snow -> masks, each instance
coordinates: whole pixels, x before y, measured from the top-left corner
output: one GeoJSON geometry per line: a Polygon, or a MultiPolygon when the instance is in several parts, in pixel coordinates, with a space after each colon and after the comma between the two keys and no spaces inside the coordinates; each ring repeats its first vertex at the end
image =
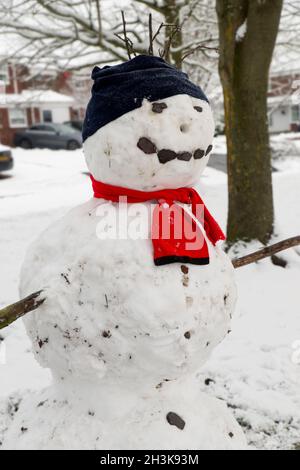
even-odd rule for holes
{"type": "Polygon", "coordinates": [[[9,147],[2,144],[1,143],[0,141],[0,152],[6,151],[11,149],[9,147]]]}
{"type": "Polygon", "coordinates": [[[280,105],[290,105],[294,104],[294,96],[292,95],[279,95],[277,96],[272,96],[268,97],[268,106],[270,107],[274,107],[280,105]]]}
{"type": "MultiPolygon", "coordinates": [[[[46,292],[46,302],[24,319],[27,333],[32,342],[35,357],[42,366],[51,370],[53,385],[24,400],[4,437],[3,449],[50,448],[143,449],[147,448],[194,449],[216,448],[223,449],[241,449],[247,446],[241,429],[226,406],[214,398],[203,396],[194,375],[228,333],[236,300],[236,290],[233,265],[219,245],[213,246],[205,235],[210,255],[210,264],[203,267],[173,263],[158,267],[154,265],[149,218],[154,207],[150,201],[144,204],[145,211],[138,211],[136,204],[121,206],[93,198],[71,210],[65,217],[51,225],[28,250],[21,272],[20,292],[21,298],[41,288],[46,292]],[[132,231],[132,217],[125,218],[128,208],[128,214],[135,210],[135,226],[148,229],[146,238],[126,237],[103,237],[114,214],[125,232],[132,231]],[[179,428],[167,420],[171,412],[185,424],[179,428]],[[107,224],[100,223],[104,205],[107,224]],[[68,431],[73,424],[74,434],[68,431]]],[[[208,104],[185,95],[177,95],[163,101],[166,105],[163,113],[153,112],[151,103],[145,101],[141,107],[108,124],[85,141],[84,151],[88,166],[94,177],[110,184],[119,183],[134,188],[161,188],[191,184],[205,168],[213,137],[214,125],[211,111],[208,104]],[[154,142],[156,149],[170,149],[174,152],[190,152],[188,161],[177,158],[167,163],[159,163],[159,151],[145,154],[137,144],[140,138],[146,136],[154,142]],[[204,158],[198,159],[195,152],[200,149],[204,158]]]]}
{"type": "Polygon", "coordinates": [[[0,94],[0,104],[24,104],[29,103],[32,105],[45,104],[49,103],[54,104],[63,104],[72,105],[75,99],[70,96],[59,93],[52,90],[24,90],[18,94],[0,94]]]}
{"type": "MultiPolygon", "coordinates": [[[[87,170],[80,150],[72,152],[64,151],[34,150],[26,152],[20,149],[13,149],[13,155],[15,159],[15,169],[5,176],[0,176],[1,249],[0,261],[1,307],[18,298],[19,271],[28,246],[47,225],[68,211],[69,207],[80,202],[91,194],[87,177],[82,172],[87,170]]],[[[0,377],[5,377],[5,381],[1,379],[0,396],[7,396],[22,384],[22,389],[39,387],[43,383],[47,383],[49,376],[47,372],[35,366],[30,350],[31,346],[25,335],[22,321],[18,321],[15,328],[1,331],[0,337],[5,337],[6,355],[6,365],[0,365],[0,377]],[[14,369],[22,356],[22,363],[19,369],[14,369]]]]}
{"type": "Polygon", "coordinates": [[[156,154],[163,149],[174,149],[178,152],[188,152],[193,154],[197,148],[205,151],[212,142],[214,131],[214,122],[210,105],[205,101],[187,95],[171,96],[162,100],[168,107],[161,113],[152,113],[152,103],[144,99],[143,105],[134,111],[126,113],[116,120],[101,128],[86,140],[83,145],[89,168],[96,180],[111,184],[145,191],[193,185],[198,179],[207,164],[209,156],[199,159],[192,159],[185,165],[176,158],[166,164],[161,164],[156,154]],[[157,152],[149,155],[144,153],[137,147],[137,143],[141,137],[149,139],[154,143],[157,152]],[[198,105],[203,111],[199,112],[193,108],[198,105]],[[104,155],[100,160],[99,155],[104,155]]]}
{"type": "MultiPolygon", "coordinates": [[[[273,160],[272,163],[275,168],[277,167],[277,158],[284,156],[284,157],[289,156],[295,157],[300,156],[300,132],[287,132],[289,133],[270,134],[270,145],[271,147],[273,160]]],[[[223,155],[227,155],[226,138],[224,135],[218,135],[214,140],[213,150],[213,154],[223,155]]],[[[289,159],[287,164],[292,164],[293,159],[289,159]]]]}
{"type": "Polygon", "coordinates": [[[236,33],[236,42],[242,42],[247,32],[247,20],[245,20],[243,24],[239,27],[236,33]]]}
{"type": "MultiPolygon", "coordinates": [[[[224,400],[242,425],[249,442],[258,448],[269,449],[289,449],[299,445],[300,413],[299,401],[300,369],[297,353],[297,342],[300,338],[299,325],[299,250],[292,249],[281,255],[290,262],[286,269],[275,266],[268,260],[236,270],[239,298],[231,333],[213,353],[212,357],[202,369],[199,378],[203,386],[203,391],[224,400]]],[[[11,178],[0,178],[1,246],[0,250],[1,280],[1,307],[18,299],[17,288],[21,263],[30,242],[47,226],[65,214],[70,208],[86,201],[91,194],[84,161],[80,150],[73,152],[62,151],[13,149],[16,165],[11,178]]],[[[39,390],[49,384],[50,376],[48,371],[39,367],[30,350],[30,343],[25,334],[23,324],[20,320],[1,333],[6,347],[6,364],[0,364],[1,383],[0,438],[18,406],[19,400],[25,396],[24,390],[39,390]]],[[[298,202],[298,190],[300,182],[300,161],[296,158],[278,161],[278,172],[273,174],[276,215],[276,236],[280,239],[300,233],[300,208],[298,202]]],[[[199,185],[200,193],[224,229],[226,217],[226,175],[207,167],[199,185]]],[[[258,244],[238,248],[239,253],[249,252],[257,248],[258,244]]]]}
{"type": "Polygon", "coordinates": [[[226,142],[226,138],[225,135],[219,135],[214,139],[213,152],[213,153],[220,154],[226,154],[227,152],[226,142]]]}
{"type": "Polygon", "coordinates": [[[117,390],[106,385],[98,389],[88,383],[85,395],[79,401],[76,393],[70,401],[70,390],[66,396],[66,387],[61,391],[63,399],[58,400],[56,391],[51,389],[36,396],[26,397],[15,417],[15,428],[19,432],[12,435],[11,430],[7,433],[7,437],[12,445],[18,445],[20,449],[32,448],[32,433],[25,423],[32,422],[32,408],[35,412],[35,419],[39,426],[36,429],[35,437],[38,449],[47,449],[90,450],[105,449],[114,450],[161,449],[164,441],[163,449],[175,450],[180,449],[199,448],[199,440],[204,449],[212,450],[218,448],[222,439],[224,450],[243,449],[237,437],[240,432],[239,427],[227,409],[225,404],[197,391],[195,383],[184,380],[177,384],[176,390],[180,393],[175,394],[169,381],[151,397],[132,397],[126,389],[117,390]],[[164,427],[166,431],[162,434],[162,414],[166,416],[175,409],[179,417],[188,418],[183,430],[171,425],[165,420],[164,427]],[[186,394],[187,388],[192,402],[179,399],[186,394]],[[54,432],[50,432],[53,421],[57,423],[54,432]],[[207,423],[214,423],[214,426],[207,427],[207,423]],[[184,432],[189,425],[189,433],[184,432]],[[91,402],[97,405],[91,408],[91,402]],[[228,418],[224,423],[224,414],[228,418]],[[166,433],[169,439],[166,443],[166,433]],[[84,428],[87,432],[81,433],[84,428]],[[147,434],[150,439],[146,439],[147,434]]]}

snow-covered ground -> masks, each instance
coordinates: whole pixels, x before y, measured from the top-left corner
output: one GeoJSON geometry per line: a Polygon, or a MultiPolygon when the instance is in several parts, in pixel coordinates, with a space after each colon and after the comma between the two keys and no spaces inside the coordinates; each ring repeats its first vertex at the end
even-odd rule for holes
{"type": "MultiPolygon", "coordinates": [[[[203,390],[226,401],[243,427],[251,444],[258,448],[271,449],[288,449],[300,447],[300,270],[300,248],[290,250],[281,255],[290,263],[286,269],[275,266],[268,259],[236,271],[239,294],[239,299],[231,334],[217,349],[199,376],[203,390]]],[[[87,200],[92,194],[81,149],[74,152],[62,151],[14,149],[15,165],[10,177],[0,177],[0,307],[13,302],[18,298],[18,284],[20,267],[29,243],[48,225],[66,213],[68,209],[87,200]]],[[[35,361],[21,319],[0,333],[0,444],[11,415],[16,411],[19,401],[27,390],[38,389],[48,384],[50,379],[49,371],[41,369],[35,361]]],[[[300,211],[299,198],[300,176],[300,158],[290,158],[275,162],[279,171],[273,174],[276,215],[276,233],[278,239],[300,234],[300,211]]],[[[198,188],[213,213],[225,229],[227,207],[226,184],[226,174],[207,167],[198,188]]],[[[250,246],[238,248],[240,254],[258,247],[254,243],[250,246]]]]}
{"type": "MultiPolygon", "coordinates": [[[[300,156],[300,132],[294,133],[291,132],[289,133],[271,134],[270,138],[270,142],[273,158],[285,156],[300,156]]],[[[224,135],[219,135],[214,141],[214,153],[221,155],[227,153],[226,144],[226,139],[224,135]]]]}

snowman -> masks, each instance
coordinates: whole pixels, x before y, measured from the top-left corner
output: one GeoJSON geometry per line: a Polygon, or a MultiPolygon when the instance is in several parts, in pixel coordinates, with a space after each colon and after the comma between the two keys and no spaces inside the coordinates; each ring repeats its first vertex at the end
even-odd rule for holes
{"type": "Polygon", "coordinates": [[[214,124],[210,105],[202,90],[188,80],[187,75],[157,57],[142,55],[119,65],[94,68],[92,75],[94,82],[83,128],[84,153],[91,176],[94,197],[46,230],[30,248],[22,269],[20,293],[24,296],[45,286],[48,300],[37,311],[29,314],[24,322],[38,363],[51,370],[53,382],[50,387],[24,399],[6,435],[3,445],[6,449],[241,449],[247,447],[242,431],[223,403],[202,393],[197,378],[197,371],[227,334],[236,299],[233,266],[220,246],[224,236],[199,195],[193,188],[207,164],[212,147],[214,124]],[[174,230],[183,225],[183,220],[189,229],[178,237],[174,230]],[[164,237],[162,231],[169,228],[169,237],[164,237]]]}

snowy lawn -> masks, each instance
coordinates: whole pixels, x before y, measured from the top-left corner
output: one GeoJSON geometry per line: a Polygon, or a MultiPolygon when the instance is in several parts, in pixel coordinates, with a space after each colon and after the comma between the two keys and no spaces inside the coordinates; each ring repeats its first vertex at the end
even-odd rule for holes
{"type": "MultiPolygon", "coordinates": [[[[300,132],[295,133],[291,133],[271,134],[270,141],[272,152],[273,157],[287,156],[300,156],[300,132]]],[[[214,149],[213,151],[217,154],[227,154],[226,139],[224,135],[218,135],[214,140],[214,149]]]]}
{"type": "MultiPolygon", "coordinates": [[[[236,270],[239,293],[239,300],[232,328],[232,332],[217,349],[199,376],[203,390],[226,401],[245,431],[249,442],[257,448],[272,449],[300,448],[300,249],[290,249],[281,256],[289,262],[287,268],[276,267],[268,260],[236,270]]],[[[27,246],[46,226],[65,214],[72,207],[87,200],[92,195],[81,150],[73,152],[63,151],[14,149],[15,167],[10,177],[0,177],[0,307],[18,300],[19,271],[27,246]]],[[[50,377],[48,371],[40,368],[34,359],[21,320],[0,333],[0,444],[7,424],[25,390],[40,388],[48,384],[50,377]]],[[[276,238],[280,239],[300,234],[300,208],[299,199],[300,177],[300,158],[290,158],[276,163],[277,172],[273,174],[276,215],[276,238]]],[[[226,174],[207,168],[198,189],[216,218],[225,228],[227,204],[226,187],[226,174]]],[[[256,249],[259,245],[254,243],[250,246],[238,248],[239,254],[256,249]]],[[[39,276],[33,272],[31,276],[39,276]]]]}

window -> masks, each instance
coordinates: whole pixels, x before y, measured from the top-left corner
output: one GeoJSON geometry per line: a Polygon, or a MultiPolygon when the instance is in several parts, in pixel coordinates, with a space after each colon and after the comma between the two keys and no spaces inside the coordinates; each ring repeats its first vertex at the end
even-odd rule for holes
{"type": "Polygon", "coordinates": [[[269,124],[272,128],[273,124],[273,113],[269,114],[269,124]]]}
{"type": "Polygon", "coordinates": [[[43,110],[42,112],[43,118],[43,122],[53,122],[52,113],[52,111],[50,110],[43,110]]]}
{"type": "Polygon", "coordinates": [[[13,128],[23,127],[27,127],[27,116],[26,109],[18,108],[13,108],[9,109],[9,119],[10,127],[13,128]]]}
{"type": "Polygon", "coordinates": [[[35,125],[30,128],[30,131],[47,132],[55,132],[55,129],[53,127],[45,125],[35,125]]]}
{"type": "Polygon", "coordinates": [[[46,132],[48,132],[55,133],[56,131],[53,127],[49,126],[40,126],[43,127],[43,131],[46,132]]]}
{"type": "Polygon", "coordinates": [[[292,122],[299,122],[300,120],[300,109],[299,105],[295,105],[293,106],[292,107],[292,122]]]}
{"type": "Polygon", "coordinates": [[[9,81],[8,68],[7,64],[0,63],[0,82],[2,82],[2,84],[7,85],[9,84],[9,81]]]}

